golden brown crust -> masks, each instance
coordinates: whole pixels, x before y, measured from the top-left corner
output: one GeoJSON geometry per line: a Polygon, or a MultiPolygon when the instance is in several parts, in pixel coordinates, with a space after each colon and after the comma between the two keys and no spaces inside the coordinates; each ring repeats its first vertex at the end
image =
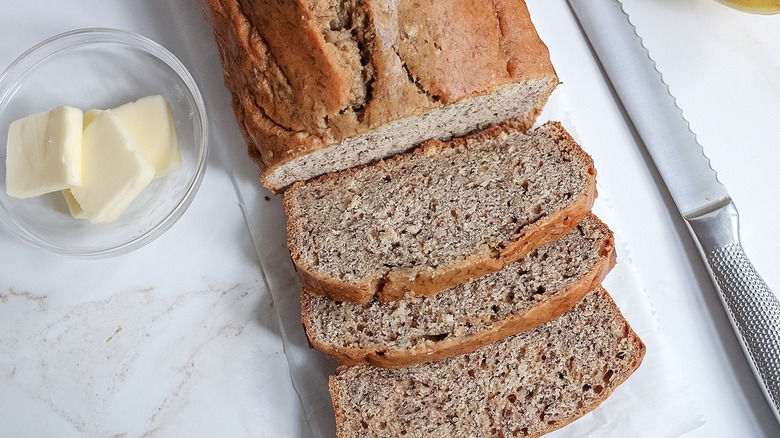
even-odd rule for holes
{"type": "Polygon", "coordinates": [[[336,436],[339,437],[347,436],[345,429],[346,419],[346,415],[345,410],[340,407],[338,400],[340,400],[338,389],[334,382],[335,375],[330,375],[328,381],[328,388],[334,410],[336,427],[336,436]]]}
{"type": "MultiPolygon", "coordinates": [[[[464,260],[432,270],[428,268],[414,269],[399,269],[392,271],[383,276],[367,277],[359,282],[348,283],[310,271],[308,267],[299,261],[298,254],[305,243],[297,241],[297,230],[296,216],[290,213],[292,209],[290,194],[294,192],[294,188],[306,184],[302,182],[294,184],[286,194],[284,202],[287,219],[288,246],[304,289],[316,295],[325,295],[337,301],[349,301],[364,304],[375,298],[381,301],[389,301],[415,296],[432,296],[454,285],[474,279],[495,271],[519,259],[534,249],[553,241],[569,232],[590,212],[597,196],[596,181],[596,171],[591,157],[579,147],[559,122],[547,122],[545,126],[549,134],[555,136],[557,141],[576,159],[583,163],[588,169],[588,179],[585,191],[567,207],[533,223],[514,241],[496,253],[488,250],[479,254],[475,254],[464,260]]],[[[467,138],[463,137],[444,142],[431,140],[409,153],[392,157],[378,164],[389,166],[409,156],[424,154],[436,154],[444,148],[459,148],[467,142],[467,138]]],[[[478,134],[479,138],[497,137],[513,128],[506,125],[497,125],[478,134]]],[[[352,175],[367,166],[359,166],[342,171],[340,175],[352,175]]],[[[320,180],[336,178],[335,174],[326,174],[316,179],[320,180]]]]}
{"type": "MultiPolygon", "coordinates": [[[[261,169],[263,183],[273,190],[284,189],[268,178],[281,165],[394,121],[415,116],[457,102],[489,94],[506,85],[539,79],[549,80],[550,87],[532,113],[534,117],[558,81],[546,47],[539,38],[523,0],[449,0],[419,4],[411,0],[336,1],[316,0],[207,0],[207,11],[222,63],[226,88],[231,92],[233,108],[253,159],[261,169]]],[[[519,119],[528,119],[528,114],[516,114],[519,119]]]]}
{"type": "MultiPolygon", "coordinates": [[[[454,336],[442,341],[423,345],[413,350],[390,350],[375,348],[346,348],[322,342],[316,338],[309,336],[310,345],[342,365],[353,365],[368,364],[385,368],[393,368],[442,359],[471,352],[483,346],[520,332],[531,329],[555,318],[569,310],[581,300],[583,296],[600,284],[616,263],[616,254],[611,230],[603,223],[594,217],[591,223],[597,223],[601,232],[608,236],[599,251],[601,257],[589,272],[566,290],[558,293],[523,314],[513,314],[507,319],[492,324],[488,329],[470,336],[454,336]]],[[[307,334],[312,323],[308,317],[313,314],[309,307],[311,302],[304,289],[302,303],[302,322],[307,334]]]]}

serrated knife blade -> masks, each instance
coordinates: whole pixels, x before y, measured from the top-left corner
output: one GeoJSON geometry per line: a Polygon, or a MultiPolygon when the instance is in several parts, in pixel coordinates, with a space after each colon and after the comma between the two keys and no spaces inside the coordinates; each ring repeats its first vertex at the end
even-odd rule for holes
{"type": "Polygon", "coordinates": [[[750,365],[776,418],[780,423],[780,302],[749,262],[740,243],[738,213],[725,187],[721,184],[683,114],[620,3],[615,0],[568,0],[570,5],[619,98],[696,242],[750,365]]]}

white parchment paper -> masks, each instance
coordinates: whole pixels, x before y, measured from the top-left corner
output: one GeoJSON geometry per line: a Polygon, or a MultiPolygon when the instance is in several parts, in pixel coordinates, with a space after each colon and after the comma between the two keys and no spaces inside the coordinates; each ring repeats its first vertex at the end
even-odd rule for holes
{"type": "MultiPolygon", "coordinates": [[[[618,263],[604,283],[635,330],[647,346],[647,353],[641,367],[599,407],[591,413],[551,435],[557,437],[677,437],[701,425],[697,407],[680,378],[675,363],[669,356],[661,328],[653,316],[654,311],[630,257],[629,244],[620,238],[620,217],[614,217],[610,207],[610,187],[599,186],[599,198],[594,211],[616,232],[618,263]]],[[[247,185],[239,184],[251,231],[275,305],[279,313],[286,353],[294,386],[299,396],[314,438],[335,436],[335,427],[331,403],[327,388],[327,378],[335,369],[336,364],[308,345],[300,320],[300,286],[286,246],[285,219],[280,197],[272,195],[258,188],[250,181],[246,181],[247,185]]],[[[562,104],[558,99],[550,101],[551,108],[562,104]]],[[[564,124],[571,128],[572,121],[563,119],[564,124]]],[[[567,116],[563,110],[558,115],[567,116]]]]}

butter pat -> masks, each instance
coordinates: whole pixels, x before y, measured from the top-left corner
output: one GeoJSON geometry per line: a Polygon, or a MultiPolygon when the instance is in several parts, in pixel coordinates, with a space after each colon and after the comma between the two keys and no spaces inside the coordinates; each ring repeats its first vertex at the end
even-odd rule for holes
{"type": "Polygon", "coordinates": [[[109,110],[119,118],[147,159],[155,167],[155,178],[167,175],[179,168],[181,164],[181,152],[178,140],[171,108],[168,102],[160,95],[151,95],[109,110]]]}
{"type": "Polygon", "coordinates": [[[102,111],[96,115],[83,131],[82,150],[81,183],[71,187],[70,191],[88,220],[93,223],[106,223],[115,220],[133,200],[149,183],[155,175],[155,168],[139,149],[134,138],[125,130],[122,121],[110,111],[102,111]]]}
{"type": "Polygon", "coordinates": [[[106,223],[115,220],[150,182],[154,178],[170,174],[181,166],[182,158],[171,107],[161,95],[151,95],[109,110],[94,109],[83,113],[80,109],[64,106],[15,121],[9,128],[6,167],[6,187],[10,196],[26,198],[60,190],[73,217],[87,219],[94,223],[106,223]]]}
{"type": "Polygon", "coordinates": [[[72,217],[79,219],[87,219],[85,214],[78,202],[73,195],[69,188],[61,191],[66,201],[67,205],[72,217]]]}
{"type": "Polygon", "coordinates": [[[99,113],[103,111],[104,110],[98,109],[91,109],[83,113],[83,129],[86,129],[89,124],[95,119],[99,113]]]}
{"type": "Polygon", "coordinates": [[[6,189],[9,196],[20,198],[28,198],[65,189],[71,186],[81,184],[82,128],[83,112],[79,109],[67,106],[59,106],[50,111],[34,114],[11,123],[8,134],[6,161],[6,189]]]}

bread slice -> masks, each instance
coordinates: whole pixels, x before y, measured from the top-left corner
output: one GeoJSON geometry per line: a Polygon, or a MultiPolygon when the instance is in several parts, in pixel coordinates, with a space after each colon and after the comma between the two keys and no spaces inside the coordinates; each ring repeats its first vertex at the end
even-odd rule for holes
{"type": "Polygon", "coordinates": [[[284,203],[287,215],[288,246],[305,290],[337,300],[365,303],[375,298],[384,301],[422,295],[431,296],[452,286],[495,271],[515,261],[532,250],[565,234],[584,218],[596,198],[595,171],[592,160],[573,140],[558,122],[548,122],[529,134],[510,126],[500,125],[476,135],[445,142],[431,141],[411,153],[293,185],[285,193],[284,203]]]}
{"type": "Polygon", "coordinates": [[[496,272],[446,290],[431,298],[422,297],[390,302],[373,301],[365,305],[338,301],[304,292],[302,296],[302,319],[310,344],[338,362],[351,365],[367,363],[382,367],[399,367],[470,352],[487,344],[553,319],[571,308],[589,291],[598,285],[614,265],[615,255],[612,231],[594,215],[588,215],[577,227],[561,238],[533,251],[518,261],[496,272]]]}
{"type": "Polygon", "coordinates": [[[329,386],[336,417],[337,437],[405,436],[410,437],[477,437],[538,436],[562,427],[592,410],[607,398],[615,388],[627,379],[639,365],[644,355],[645,346],[623,317],[607,292],[598,287],[567,313],[530,331],[521,333],[462,356],[395,369],[380,368],[367,365],[340,368],[330,377],[329,386]]]}
{"type": "Polygon", "coordinates": [[[523,0],[444,0],[422,3],[409,0],[375,0],[368,2],[349,0],[206,0],[206,9],[221,59],[226,87],[231,93],[232,104],[240,128],[248,144],[250,155],[261,169],[261,180],[270,190],[281,191],[291,183],[394,155],[431,138],[447,140],[508,119],[529,128],[558,82],[547,49],[538,36],[523,0]]]}

